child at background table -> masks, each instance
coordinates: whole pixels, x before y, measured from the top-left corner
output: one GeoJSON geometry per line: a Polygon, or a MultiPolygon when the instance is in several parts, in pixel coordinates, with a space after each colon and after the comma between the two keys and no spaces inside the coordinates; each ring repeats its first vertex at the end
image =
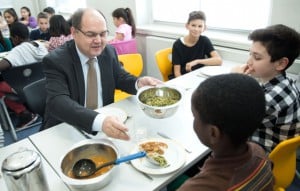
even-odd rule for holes
{"type": "Polygon", "coordinates": [[[9,38],[5,38],[2,34],[1,30],[0,32],[0,52],[6,52],[11,50],[12,48],[12,44],[9,38]]]}
{"type": "Polygon", "coordinates": [[[133,17],[132,12],[130,8],[119,8],[115,10],[114,10],[112,14],[114,25],[117,27],[115,37],[109,42],[114,42],[130,40],[134,38],[135,37],[136,29],[135,22],[133,17]]]}
{"type": "Polygon", "coordinates": [[[295,82],[287,77],[286,71],[293,63],[300,53],[300,35],[296,30],[280,24],[267,27],[267,28],[255,30],[249,35],[249,39],[253,41],[253,42],[250,48],[250,56],[246,64],[234,68],[232,72],[237,72],[247,74],[259,79],[262,87],[265,93],[266,105],[266,112],[262,123],[252,137],[252,140],[260,144],[267,152],[271,152],[279,142],[300,135],[300,93],[296,86],[295,82]]]}
{"type": "Polygon", "coordinates": [[[55,16],[55,9],[52,7],[47,7],[43,9],[43,12],[47,13],[49,20],[54,14],[55,16]]]}
{"type": "MultiPolygon", "coordinates": [[[[13,43],[15,47],[0,61],[0,72],[10,68],[10,67],[14,67],[21,66],[37,62],[41,62],[43,57],[49,53],[43,43],[33,41],[29,41],[29,32],[28,27],[23,24],[19,22],[14,22],[16,23],[11,24],[10,31],[11,38],[13,43]]],[[[18,128],[22,128],[28,126],[36,121],[38,117],[37,114],[32,113],[22,104],[13,100],[5,99],[5,103],[16,115],[18,119],[16,126],[18,128]]],[[[0,80],[0,98],[6,94],[14,93],[10,85],[5,82],[0,80]]]]}
{"type": "Polygon", "coordinates": [[[9,28],[7,23],[2,15],[2,13],[0,10],[0,30],[2,33],[3,37],[8,38],[10,37],[9,28]]]}
{"type": "Polygon", "coordinates": [[[191,100],[192,106],[192,112],[194,116],[194,130],[200,141],[212,150],[210,155],[201,168],[199,173],[185,182],[177,191],[197,191],[195,190],[208,191],[239,190],[256,190],[273,191],[273,178],[270,161],[266,157],[265,152],[260,146],[252,142],[246,141],[259,126],[263,118],[265,111],[265,102],[264,93],[258,83],[252,78],[248,76],[239,74],[226,74],[209,78],[200,84],[193,94],[191,100]]]}
{"type": "Polygon", "coordinates": [[[9,8],[5,10],[3,16],[4,14],[4,17],[9,27],[10,29],[10,27],[13,23],[18,22],[18,17],[16,12],[14,8],[9,8]]]}
{"type": "Polygon", "coordinates": [[[44,12],[40,12],[37,17],[38,25],[39,28],[31,31],[30,34],[30,40],[42,40],[49,41],[50,37],[49,28],[49,23],[48,14],[44,12]]]}
{"type": "Polygon", "coordinates": [[[188,20],[185,26],[189,33],[185,36],[178,39],[174,42],[172,50],[172,54],[173,74],[169,78],[171,79],[182,75],[186,73],[201,67],[205,65],[222,65],[222,59],[214,48],[211,42],[207,37],[202,35],[206,28],[206,17],[203,11],[194,11],[189,14],[188,20]]]}
{"type": "Polygon", "coordinates": [[[37,22],[35,18],[36,17],[31,16],[31,12],[29,8],[25,6],[23,7],[21,7],[20,12],[21,10],[21,15],[22,17],[20,18],[20,22],[29,27],[29,29],[33,29],[37,27],[37,22]]]}
{"type": "Polygon", "coordinates": [[[55,15],[50,18],[50,28],[49,30],[51,37],[48,44],[48,51],[51,51],[62,45],[66,42],[74,38],[72,37],[69,23],[66,21],[62,15],[55,15]]]}

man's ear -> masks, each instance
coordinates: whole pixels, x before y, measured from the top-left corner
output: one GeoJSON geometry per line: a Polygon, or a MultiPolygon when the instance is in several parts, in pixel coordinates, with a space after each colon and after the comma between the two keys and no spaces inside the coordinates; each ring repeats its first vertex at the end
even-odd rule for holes
{"type": "Polygon", "coordinates": [[[284,57],[280,59],[276,62],[275,67],[277,71],[281,71],[285,70],[288,65],[289,61],[290,60],[286,57],[284,57]]]}
{"type": "Polygon", "coordinates": [[[72,26],[70,29],[72,35],[74,35],[76,31],[75,27],[72,26]]]}

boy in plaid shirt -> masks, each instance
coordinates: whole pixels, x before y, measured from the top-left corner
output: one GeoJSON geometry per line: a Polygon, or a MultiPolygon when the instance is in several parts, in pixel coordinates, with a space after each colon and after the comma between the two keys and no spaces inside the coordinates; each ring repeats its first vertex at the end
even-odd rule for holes
{"type": "Polygon", "coordinates": [[[264,90],[266,102],[266,113],[262,124],[254,134],[251,139],[261,145],[267,152],[271,152],[278,143],[289,138],[297,136],[300,134],[300,94],[294,81],[290,79],[286,76],[286,69],[291,66],[300,53],[300,34],[295,30],[283,25],[276,25],[270,26],[264,29],[259,29],[252,32],[249,37],[253,42],[250,48],[250,57],[245,65],[240,66],[233,69],[233,72],[237,72],[247,74],[259,79],[264,90]]]}

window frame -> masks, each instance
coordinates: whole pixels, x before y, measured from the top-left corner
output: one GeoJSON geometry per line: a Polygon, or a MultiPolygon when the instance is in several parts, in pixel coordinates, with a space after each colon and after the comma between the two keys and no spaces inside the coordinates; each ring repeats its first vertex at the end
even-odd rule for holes
{"type": "MultiPolygon", "coordinates": [[[[271,20],[272,4],[272,0],[264,0],[266,6],[268,6],[268,9],[266,14],[264,14],[268,16],[267,17],[264,24],[260,26],[254,27],[252,27],[248,29],[240,29],[237,27],[231,28],[221,27],[210,25],[209,21],[207,22],[207,26],[208,30],[218,31],[223,32],[229,32],[237,34],[247,34],[256,28],[262,28],[267,26],[271,24],[271,20]]],[[[155,6],[153,5],[155,2],[160,3],[162,2],[159,0],[151,0],[151,18],[152,24],[159,24],[173,26],[184,26],[186,22],[175,22],[177,21],[171,22],[173,21],[160,20],[156,18],[155,17],[155,11],[154,13],[155,6]]],[[[199,2],[199,8],[193,9],[194,10],[201,10],[201,7],[204,1],[209,2],[212,0],[193,0],[199,2]]],[[[208,14],[204,11],[208,19],[209,18],[210,18],[209,14],[208,14]]],[[[188,14],[186,11],[185,15],[186,14],[185,18],[187,19],[188,18],[188,14]]],[[[248,0],[248,3],[251,3],[252,1],[253,0],[248,0]]],[[[260,2],[262,1],[258,0],[256,0],[260,2]]],[[[229,1],[233,1],[235,0],[231,0],[229,1]]],[[[240,2],[239,0],[236,1],[240,2]]],[[[167,0],[163,0],[165,1],[167,0]]]]}

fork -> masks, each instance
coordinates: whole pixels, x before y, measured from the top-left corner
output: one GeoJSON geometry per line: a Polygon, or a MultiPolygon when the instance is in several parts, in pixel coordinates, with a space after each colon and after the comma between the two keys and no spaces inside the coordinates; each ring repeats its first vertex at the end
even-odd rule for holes
{"type": "Polygon", "coordinates": [[[130,165],[138,172],[144,176],[148,179],[152,181],[153,179],[150,175],[144,172],[138,170],[133,167],[130,161],[126,161],[128,162],[124,162],[129,165],[130,165]]]}
{"type": "Polygon", "coordinates": [[[127,115],[127,116],[123,123],[125,124],[128,120],[132,118],[132,115],[127,115]]]}

